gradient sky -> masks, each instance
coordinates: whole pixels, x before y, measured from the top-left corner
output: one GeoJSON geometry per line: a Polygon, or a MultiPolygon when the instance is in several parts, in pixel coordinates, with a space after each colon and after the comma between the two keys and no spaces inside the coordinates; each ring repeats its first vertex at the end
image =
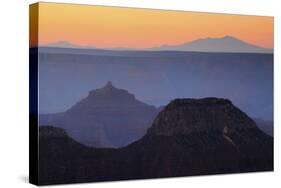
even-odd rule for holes
{"type": "MultiPolygon", "coordinates": [[[[113,48],[117,47],[132,48],[145,48],[158,46],[166,44],[172,45],[179,44],[200,38],[213,37],[222,37],[226,35],[230,35],[253,44],[269,48],[273,48],[273,17],[255,16],[244,16],[224,14],[197,13],[193,12],[157,10],[147,9],[125,8],[101,6],[93,6],[69,4],[49,3],[39,3],[39,45],[43,45],[60,41],[67,41],[79,45],[88,45],[100,48],[113,48]]],[[[31,42],[33,46],[37,45],[31,42]]]]}

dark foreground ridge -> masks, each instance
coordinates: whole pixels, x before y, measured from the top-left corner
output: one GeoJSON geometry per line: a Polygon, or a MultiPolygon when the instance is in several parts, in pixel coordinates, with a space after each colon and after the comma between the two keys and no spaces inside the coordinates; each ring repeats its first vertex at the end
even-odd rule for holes
{"type": "Polygon", "coordinates": [[[50,184],[122,180],[133,179],[158,178],[169,177],[212,174],[264,171],[273,171],[273,138],[267,135],[258,129],[254,121],[236,107],[227,99],[207,98],[205,99],[176,99],[166,106],[158,115],[155,119],[151,127],[143,137],[137,141],[125,147],[117,149],[95,148],[89,148],[75,141],[66,134],[60,129],[49,127],[40,127],[39,179],[39,183],[43,185],[50,184]]]}

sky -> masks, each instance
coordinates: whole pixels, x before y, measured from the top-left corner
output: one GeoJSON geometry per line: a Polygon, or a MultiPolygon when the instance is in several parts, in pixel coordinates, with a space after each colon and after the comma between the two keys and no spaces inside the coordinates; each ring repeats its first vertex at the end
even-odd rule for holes
{"type": "MultiPolygon", "coordinates": [[[[38,29],[39,33],[38,40],[39,45],[44,45],[61,41],[67,41],[74,44],[84,46],[94,46],[98,48],[135,48],[139,49],[155,47],[163,45],[175,45],[180,44],[201,38],[219,38],[228,35],[259,46],[269,48],[273,48],[274,44],[274,18],[262,16],[250,16],[223,14],[208,13],[181,11],[175,11],[148,9],[111,7],[107,6],[97,6],[55,3],[39,3],[39,21],[38,29]]],[[[35,33],[36,29],[35,25],[36,18],[31,19],[30,34],[31,32],[30,43],[31,46],[38,46],[35,33]]]]}

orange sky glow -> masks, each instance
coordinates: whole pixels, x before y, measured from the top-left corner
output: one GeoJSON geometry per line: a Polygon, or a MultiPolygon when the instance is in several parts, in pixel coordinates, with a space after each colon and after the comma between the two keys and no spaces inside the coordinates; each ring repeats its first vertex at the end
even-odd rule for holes
{"type": "MultiPolygon", "coordinates": [[[[129,8],[67,4],[51,3],[39,3],[39,23],[38,28],[39,34],[38,41],[39,45],[42,45],[59,41],[67,41],[78,45],[89,46],[94,46],[100,48],[113,48],[117,47],[132,48],[148,48],[167,44],[171,45],[180,44],[201,38],[212,37],[216,38],[229,35],[262,47],[273,48],[274,26],[274,21],[273,17],[257,16],[242,16],[238,15],[177,11],[129,8]]],[[[30,43],[33,47],[37,45],[35,41],[30,43]]]]}

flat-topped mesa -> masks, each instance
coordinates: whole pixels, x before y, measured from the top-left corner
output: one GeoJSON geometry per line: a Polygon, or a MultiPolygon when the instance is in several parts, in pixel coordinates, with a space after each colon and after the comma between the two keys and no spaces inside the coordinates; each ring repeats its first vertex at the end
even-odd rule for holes
{"type": "Polygon", "coordinates": [[[219,98],[209,97],[210,98],[194,99],[189,98],[183,99],[176,99],[170,102],[166,107],[166,109],[171,109],[175,107],[187,107],[189,108],[196,107],[196,108],[204,106],[205,107],[222,107],[226,105],[228,105],[233,106],[231,101],[227,99],[223,99],[219,98]]]}
{"type": "Polygon", "coordinates": [[[219,132],[223,134],[232,133],[230,132],[240,131],[252,128],[256,128],[255,122],[251,119],[243,112],[233,105],[231,101],[227,99],[211,98],[205,98],[201,99],[176,99],[170,102],[158,115],[153,122],[152,127],[148,130],[148,134],[164,135],[168,136],[177,135],[187,135],[193,133],[214,131],[219,132]]]}

